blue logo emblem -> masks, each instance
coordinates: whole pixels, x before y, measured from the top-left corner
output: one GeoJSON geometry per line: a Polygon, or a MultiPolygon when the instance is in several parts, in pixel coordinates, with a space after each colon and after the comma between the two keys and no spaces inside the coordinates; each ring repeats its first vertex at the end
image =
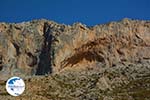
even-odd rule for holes
{"type": "Polygon", "coordinates": [[[19,77],[13,77],[9,79],[8,78],[6,85],[6,89],[9,94],[13,96],[18,96],[22,94],[24,92],[25,88],[25,84],[23,80],[24,79],[22,79],[19,77]]]}

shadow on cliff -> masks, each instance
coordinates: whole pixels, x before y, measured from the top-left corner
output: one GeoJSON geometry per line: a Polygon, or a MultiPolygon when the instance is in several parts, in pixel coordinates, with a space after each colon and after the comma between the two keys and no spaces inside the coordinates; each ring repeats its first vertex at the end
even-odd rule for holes
{"type": "Polygon", "coordinates": [[[69,65],[72,67],[74,65],[80,62],[84,59],[89,62],[95,61],[100,62],[105,64],[105,57],[104,53],[105,54],[103,49],[106,47],[102,46],[105,45],[105,46],[110,43],[109,42],[107,39],[104,38],[102,39],[103,38],[95,40],[94,41],[90,41],[87,43],[78,48],[75,49],[75,54],[70,57],[66,59],[62,62],[61,61],[62,67],[63,68],[69,65]],[[102,45],[100,44],[104,44],[102,45]]]}
{"type": "Polygon", "coordinates": [[[43,37],[44,35],[44,43],[42,48],[41,53],[39,57],[39,61],[38,66],[36,71],[36,75],[43,75],[52,73],[52,69],[51,58],[51,48],[52,40],[53,36],[50,34],[51,30],[47,22],[46,24],[45,22],[44,27],[43,31],[44,29],[43,33],[44,31],[43,37]]]}

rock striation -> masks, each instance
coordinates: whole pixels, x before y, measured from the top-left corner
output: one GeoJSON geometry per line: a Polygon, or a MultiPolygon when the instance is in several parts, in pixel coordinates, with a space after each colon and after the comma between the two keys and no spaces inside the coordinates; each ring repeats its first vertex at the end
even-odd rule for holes
{"type": "MultiPolygon", "coordinates": [[[[14,75],[25,75],[23,76],[32,75],[42,75],[54,73],[58,73],[67,69],[77,69],[77,70],[96,67],[101,68],[109,68],[117,66],[118,64],[133,63],[150,62],[150,21],[136,20],[132,20],[126,18],[117,22],[112,22],[105,24],[89,27],[85,25],[80,23],[76,23],[72,25],[59,24],[55,22],[43,19],[39,20],[34,20],[30,22],[14,23],[0,23],[0,75],[4,77],[8,77],[14,75]]],[[[150,63],[147,64],[150,66],[150,63]]]]}

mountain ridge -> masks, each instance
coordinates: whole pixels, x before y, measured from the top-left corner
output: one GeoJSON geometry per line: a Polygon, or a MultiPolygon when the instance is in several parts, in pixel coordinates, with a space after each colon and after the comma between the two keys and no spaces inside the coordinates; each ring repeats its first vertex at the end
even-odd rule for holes
{"type": "MultiPolygon", "coordinates": [[[[25,72],[25,74],[37,74],[39,73],[43,75],[48,73],[55,72],[59,70],[63,67],[62,63],[64,63],[73,53],[76,57],[83,49],[79,50],[81,48],[87,49],[84,55],[82,52],[78,57],[83,55],[87,56],[88,54],[92,56],[84,60],[91,59],[103,59],[104,66],[110,66],[114,65],[112,61],[120,62],[122,59],[130,61],[139,59],[139,56],[134,53],[140,53],[139,49],[146,51],[140,54],[149,59],[149,55],[147,55],[149,47],[149,25],[150,27],[149,21],[143,21],[133,20],[125,18],[121,21],[117,22],[111,22],[107,24],[100,25],[96,25],[92,27],[88,28],[80,23],[76,23],[71,26],[70,25],[58,24],[56,22],[50,21],[44,19],[40,20],[34,20],[30,22],[21,23],[17,24],[8,24],[2,23],[0,24],[1,38],[1,48],[2,46],[1,52],[5,51],[7,56],[3,57],[3,64],[8,66],[10,60],[15,60],[14,64],[12,64],[15,68],[19,68],[16,70],[20,70],[25,71],[20,67],[25,66],[25,70],[30,70],[25,72]],[[94,50],[95,49],[99,49],[103,49],[98,51],[94,50]],[[39,67],[44,65],[46,67],[39,67]],[[93,48],[92,52],[89,51],[93,48]],[[95,58],[99,56],[101,58],[95,58]],[[90,52],[89,54],[86,52],[90,52]]],[[[101,61],[97,61],[94,63],[101,62],[101,61]]],[[[90,62],[92,61],[87,61],[90,62]]],[[[13,71],[8,71],[11,72],[13,71]]]]}

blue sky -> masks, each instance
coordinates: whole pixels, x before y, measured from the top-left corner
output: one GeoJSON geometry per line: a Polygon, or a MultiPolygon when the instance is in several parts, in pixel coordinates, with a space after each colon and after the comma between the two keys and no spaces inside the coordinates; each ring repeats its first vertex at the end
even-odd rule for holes
{"type": "Polygon", "coordinates": [[[59,23],[69,24],[73,24],[75,22],[80,22],[89,25],[93,25],[97,24],[106,23],[110,21],[116,21],[128,17],[128,18],[146,20],[150,20],[150,0],[0,0],[0,22],[16,22],[29,21],[33,19],[39,19],[44,18],[46,19],[55,21],[59,23]]]}

